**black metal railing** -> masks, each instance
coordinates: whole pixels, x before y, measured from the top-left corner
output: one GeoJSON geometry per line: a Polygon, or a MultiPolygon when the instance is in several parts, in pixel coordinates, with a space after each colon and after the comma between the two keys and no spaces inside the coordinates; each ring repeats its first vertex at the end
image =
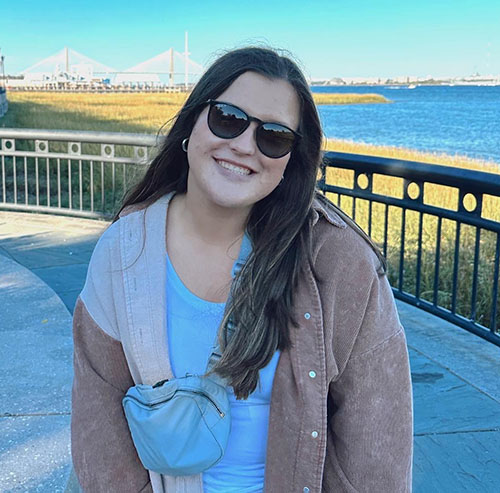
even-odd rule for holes
{"type": "Polygon", "coordinates": [[[396,297],[464,328],[499,346],[500,342],[499,300],[500,222],[500,174],[399,160],[329,152],[325,154],[319,187],[338,205],[362,226],[381,248],[388,261],[388,274],[396,297]]]}
{"type": "MultiPolygon", "coordinates": [[[[405,161],[329,152],[325,154],[319,188],[356,221],[379,245],[388,261],[388,275],[396,297],[460,326],[500,346],[499,262],[500,258],[500,174],[491,173],[405,161]]],[[[112,217],[129,185],[145,170],[157,143],[156,137],[148,135],[92,132],[53,131],[0,128],[0,209],[30,211],[98,218],[112,217]]]]}

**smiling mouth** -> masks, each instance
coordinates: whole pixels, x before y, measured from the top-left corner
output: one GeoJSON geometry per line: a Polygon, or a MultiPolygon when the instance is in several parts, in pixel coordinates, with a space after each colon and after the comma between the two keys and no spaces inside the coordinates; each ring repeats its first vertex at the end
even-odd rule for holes
{"type": "Polygon", "coordinates": [[[250,169],[241,167],[225,161],[221,160],[216,160],[216,161],[219,165],[225,169],[240,175],[248,175],[252,173],[250,169]]]}

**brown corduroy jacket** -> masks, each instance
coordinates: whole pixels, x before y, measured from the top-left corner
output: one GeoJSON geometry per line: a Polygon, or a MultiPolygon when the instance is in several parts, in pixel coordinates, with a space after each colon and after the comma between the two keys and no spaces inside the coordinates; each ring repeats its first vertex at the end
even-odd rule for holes
{"type": "MultiPolygon", "coordinates": [[[[300,327],[291,329],[292,348],[281,353],[273,384],[269,425],[265,481],[265,493],[355,493],[403,493],[411,491],[412,455],[412,398],[407,348],[387,277],[378,273],[379,260],[367,242],[342,218],[342,214],[324,201],[316,199],[313,208],[314,267],[319,281],[307,266],[296,293],[294,311],[300,327]]],[[[115,492],[193,493],[202,491],[201,476],[169,478],[145,470],[138,459],[122,409],[121,400],[129,387],[138,383],[152,384],[165,378],[172,378],[165,329],[165,220],[170,196],[166,196],[146,208],[137,207],[108,228],[99,241],[92,257],[85,287],[76,305],[74,317],[74,381],[72,401],[72,453],[75,471],[83,490],[90,493],[115,492]]]]}

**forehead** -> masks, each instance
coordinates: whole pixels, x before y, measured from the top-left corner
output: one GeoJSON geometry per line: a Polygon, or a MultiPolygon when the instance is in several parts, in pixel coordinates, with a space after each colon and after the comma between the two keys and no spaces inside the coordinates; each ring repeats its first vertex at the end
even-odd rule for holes
{"type": "Polygon", "coordinates": [[[218,100],[234,104],[241,108],[250,115],[258,118],[264,121],[270,121],[282,123],[294,129],[297,129],[300,117],[300,105],[298,96],[292,85],[288,82],[282,79],[271,79],[255,72],[248,72],[242,74],[217,98],[218,100]]]}

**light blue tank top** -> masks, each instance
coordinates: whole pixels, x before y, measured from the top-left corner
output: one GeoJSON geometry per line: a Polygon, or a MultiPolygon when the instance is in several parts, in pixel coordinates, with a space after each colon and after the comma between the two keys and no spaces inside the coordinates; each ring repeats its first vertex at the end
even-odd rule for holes
{"type": "MultiPolygon", "coordinates": [[[[279,357],[278,350],[268,365],[259,371],[259,382],[256,390],[245,400],[236,400],[232,387],[228,387],[228,395],[231,407],[231,432],[224,457],[218,464],[203,473],[203,485],[205,493],[261,493],[264,488],[264,480],[268,424],[272,384],[279,357]]],[[[208,361],[225,308],[225,303],[215,303],[206,301],[196,296],[186,288],[175,271],[167,255],[167,328],[170,360],[173,372],[176,378],[188,374],[201,374],[205,372],[208,361]]]]}

